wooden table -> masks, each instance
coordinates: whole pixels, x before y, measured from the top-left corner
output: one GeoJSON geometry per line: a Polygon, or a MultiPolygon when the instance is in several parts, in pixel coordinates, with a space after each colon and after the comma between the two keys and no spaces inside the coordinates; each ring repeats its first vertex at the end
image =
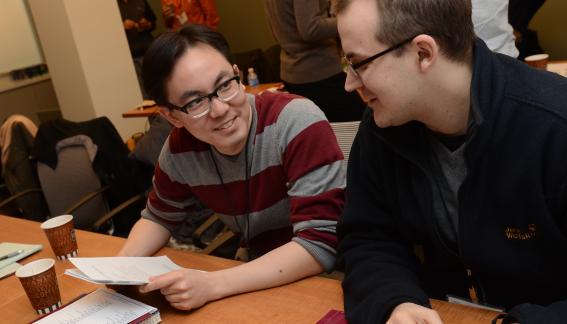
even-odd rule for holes
{"type": "MultiPolygon", "coordinates": [[[[151,106],[149,107],[137,107],[128,111],[123,113],[122,116],[123,118],[144,117],[149,117],[154,116],[159,114],[159,106],[151,106]]],[[[260,84],[254,87],[246,86],[246,92],[252,94],[258,94],[268,89],[275,88],[280,88],[284,85],[280,82],[270,83],[260,84]]]]}
{"type": "Polygon", "coordinates": [[[565,77],[567,77],[567,60],[564,60],[560,61],[550,61],[548,64],[547,70],[561,75],[565,77]]]}
{"type": "MultiPolygon", "coordinates": [[[[159,309],[164,323],[314,323],[322,317],[331,309],[343,310],[341,283],[331,279],[316,276],[280,287],[234,296],[213,302],[193,311],[179,311],[169,306],[165,300],[158,292],[142,295],[133,290],[127,292],[128,295],[159,309]]],[[[45,236],[40,229],[38,223],[0,215],[0,241],[35,244],[40,243],[44,245],[43,250],[19,262],[23,264],[45,257],[54,258],[53,253],[45,236]]],[[[11,323],[28,323],[37,317],[28,300],[17,278],[13,275],[0,280],[0,311],[2,315],[0,322],[11,323]]],[[[125,239],[78,230],[77,234],[79,249],[79,256],[86,257],[115,255],[124,243],[125,239]]],[[[221,269],[236,265],[240,262],[185,251],[163,248],[156,255],[168,255],[173,261],[181,266],[210,271],[221,269]]],[[[432,300],[433,307],[439,312],[445,324],[458,323],[489,323],[496,313],[447,303],[442,301],[432,300]]],[[[64,270],[73,266],[67,261],[56,261],[56,270],[63,304],[77,296],[101,287],[63,274],[64,270]]]]}

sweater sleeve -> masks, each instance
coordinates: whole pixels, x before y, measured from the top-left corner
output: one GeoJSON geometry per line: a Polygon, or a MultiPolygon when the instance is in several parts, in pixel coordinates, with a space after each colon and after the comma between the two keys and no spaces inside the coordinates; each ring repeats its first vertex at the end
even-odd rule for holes
{"type": "Polygon", "coordinates": [[[384,163],[382,151],[378,153],[375,148],[378,144],[376,137],[372,138],[367,129],[373,121],[367,111],[364,117],[350,153],[349,166],[347,176],[347,189],[346,205],[337,229],[340,243],[338,255],[340,265],[344,265],[345,273],[343,284],[345,311],[348,322],[357,323],[369,323],[386,322],[392,309],[403,302],[409,302],[430,307],[427,295],[420,287],[417,271],[418,263],[412,251],[411,244],[403,239],[394,215],[396,209],[394,193],[388,190],[385,180],[381,175],[380,165],[384,163]]]}
{"type": "Polygon", "coordinates": [[[319,0],[293,0],[294,13],[298,32],[305,42],[314,42],[336,37],[338,37],[336,18],[328,16],[326,8],[321,8],[319,0]]]}
{"type": "Polygon", "coordinates": [[[345,175],[342,155],[333,132],[323,113],[310,101],[306,99],[293,99],[286,107],[278,119],[279,147],[283,150],[282,161],[288,184],[288,194],[290,198],[291,220],[293,227],[294,236],[292,240],[301,245],[316,258],[326,271],[331,271],[334,266],[337,242],[336,235],[336,223],[343,207],[344,198],[345,175]]]}

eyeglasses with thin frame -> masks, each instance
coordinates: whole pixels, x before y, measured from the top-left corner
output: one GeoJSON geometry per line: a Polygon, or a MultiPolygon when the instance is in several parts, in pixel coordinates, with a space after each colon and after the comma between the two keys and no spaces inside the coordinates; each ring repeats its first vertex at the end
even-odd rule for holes
{"type": "Polygon", "coordinates": [[[170,103],[167,105],[171,109],[178,110],[183,112],[196,119],[206,116],[211,110],[212,101],[215,97],[222,102],[226,103],[235,98],[240,90],[240,77],[236,75],[223,82],[210,93],[192,100],[180,107],[170,103]]]}
{"type": "Polygon", "coordinates": [[[343,56],[343,61],[345,66],[344,70],[345,74],[348,71],[352,72],[356,77],[360,78],[360,75],[357,70],[361,67],[370,63],[378,58],[387,54],[395,50],[400,48],[413,40],[416,36],[407,39],[380,52],[365,59],[361,61],[356,63],[352,63],[349,57],[343,56]]]}

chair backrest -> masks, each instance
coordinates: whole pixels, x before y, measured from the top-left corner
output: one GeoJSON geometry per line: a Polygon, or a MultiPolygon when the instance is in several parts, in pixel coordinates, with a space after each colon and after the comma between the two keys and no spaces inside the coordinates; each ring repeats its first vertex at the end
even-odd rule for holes
{"type": "Polygon", "coordinates": [[[331,126],[334,132],[338,142],[340,148],[343,153],[345,159],[345,163],[348,164],[350,153],[351,148],[355,137],[358,131],[360,121],[353,121],[351,122],[343,122],[331,123],[331,126]]]}
{"type": "Polygon", "coordinates": [[[278,82],[282,81],[281,80],[280,75],[280,71],[281,59],[280,61],[281,48],[279,44],[276,44],[271,46],[264,50],[265,55],[267,63],[267,75],[265,80],[261,80],[265,83],[278,82]]]}
{"type": "MultiPolygon", "coordinates": [[[[61,149],[57,155],[58,162],[56,168],[54,169],[38,161],[37,169],[42,189],[52,216],[61,215],[84,196],[101,188],[101,183],[93,168],[87,152],[84,146],[68,146],[61,149]]],[[[78,209],[73,214],[75,227],[81,229],[90,229],[94,223],[108,211],[108,207],[103,197],[99,195],[78,209]]]]}

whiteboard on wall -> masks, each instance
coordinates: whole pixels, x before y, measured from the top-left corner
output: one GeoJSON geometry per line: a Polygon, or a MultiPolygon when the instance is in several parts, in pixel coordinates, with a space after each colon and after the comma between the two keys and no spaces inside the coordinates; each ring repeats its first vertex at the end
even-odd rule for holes
{"type": "Polygon", "coordinates": [[[26,6],[25,0],[0,0],[0,74],[27,67],[43,63],[43,59],[41,51],[33,26],[30,14],[26,6]]]}

